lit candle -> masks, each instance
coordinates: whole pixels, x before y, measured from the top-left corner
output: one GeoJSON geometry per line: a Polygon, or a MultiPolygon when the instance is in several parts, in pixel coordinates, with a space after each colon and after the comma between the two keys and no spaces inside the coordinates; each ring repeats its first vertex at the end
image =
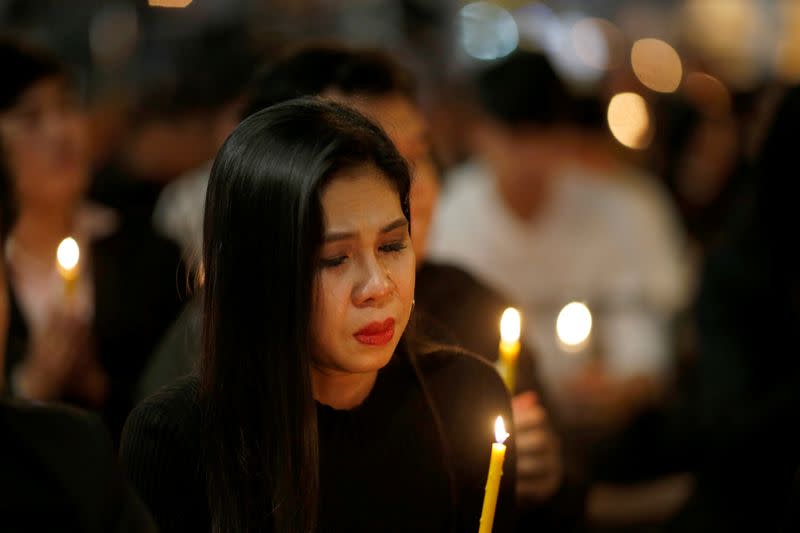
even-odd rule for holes
{"type": "Polygon", "coordinates": [[[497,368],[510,394],[514,394],[516,383],[516,377],[517,361],[520,349],[521,317],[519,311],[513,308],[507,308],[502,315],[500,326],[501,338],[499,346],[499,356],[497,368]]]}
{"type": "Polygon", "coordinates": [[[556,335],[563,349],[569,352],[576,352],[582,349],[589,338],[591,334],[593,321],[591,313],[585,304],[578,302],[571,302],[562,309],[559,314],[556,323],[556,335]]]}
{"type": "Polygon", "coordinates": [[[73,297],[76,289],[78,278],[78,264],[80,256],[80,251],[77,242],[71,237],[67,237],[59,244],[56,255],[58,271],[64,282],[64,290],[65,298],[69,299],[73,297]]]}
{"type": "Polygon", "coordinates": [[[495,432],[496,442],[492,444],[491,456],[479,528],[479,533],[491,533],[493,524],[503,466],[504,459],[506,451],[505,441],[509,435],[506,431],[502,417],[498,415],[495,425],[495,432]]]}

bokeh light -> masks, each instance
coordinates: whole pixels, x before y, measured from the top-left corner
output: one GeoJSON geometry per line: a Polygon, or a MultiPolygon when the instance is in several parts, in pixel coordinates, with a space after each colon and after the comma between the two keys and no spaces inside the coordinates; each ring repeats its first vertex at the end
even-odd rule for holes
{"type": "Polygon", "coordinates": [[[556,331],[558,339],[565,347],[572,348],[577,348],[583,345],[588,339],[591,333],[592,327],[592,315],[588,308],[585,304],[578,302],[571,302],[564,307],[559,313],[556,324],[556,331]]]}
{"type": "Polygon", "coordinates": [[[636,149],[642,149],[648,146],[652,138],[652,124],[651,115],[646,101],[638,94],[630,92],[616,94],[608,104],[607,119],[609,127],[612,134],[620,143],[629,148],[636,149]]]}
{"type": "Polygon", "coordinates": [[[774,32],[768,19],[768,11],[755,0],[686,0],[682,10],[681,24],[685,41],[691,48],[705,59],[713,72],[720,75],[723,80],[740,90],[752,88],[759,80],[763,72],[763,66],[767,58],[774,57],[774,32]]]}
{"type": "Polygon", "coordinates": [[[488,2],[474,2],[463,7],[459,13],[459,24],[461,43],[468,56],[482,60],[494,60],[508,55],[517,48],[519,41],[519,32],[513,16],[506,10],[501,7],[488,2]]]}
{"type": "Polygon", "coordinates": [[[576,22],[572,27],[572,40],[576,55],[587,65],[595,69],[606,70],[618,67],[622,63],[623,35],[615,25],[604,19],[591,17],[587,17],[576,22]]]}
{"type": "Polygon", "coordinates": [[[717,117],[729,114],[731,112],[732,104],[730,92],[727,88],[719,79],[706,73],[700,72],[692,72],[686,76],[682,90],[693,104],[707,115],[717,117]]]}
{"type": "Polygon", "coordinates": [[[661,40],[649,38],[636,41],[631,49],[631,63],[635,74],[641,83],[647,87],[657,92],[668,93],[674,92],[680,85],[683,72],[680,57],[673,47],[661,40]]]}

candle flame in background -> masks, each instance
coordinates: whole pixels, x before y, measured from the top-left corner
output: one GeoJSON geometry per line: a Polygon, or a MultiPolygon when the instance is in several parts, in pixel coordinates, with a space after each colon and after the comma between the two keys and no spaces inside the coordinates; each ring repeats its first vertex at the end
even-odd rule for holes
{"type": "Polygon", "coordinates": [[[480,1],[467,4],[459,12],[459,31],[462,46],[466,53],[473,58],[481,60],[494,60],[507,56],[517,48],[519,41],[519,34],[517,24],[513,16],[505,9],[490,2],[480,1]]]}
{"type": "Polygon", "coordinates": [[[177,8],[182,8],[186,7],[191,4],[193,0],[148,0],[149,6],[154,7],[177,8]]]}
{"type": "Polygon", "coordinates": [[[518,310],[514,308],[507,308],[502,315],[500,326],[501,340],[506,343],[514,343],[519,340],[521,331],[521,316],[518,310]]]}
{"type": "Polygon", "coordinates": [[[630,92],[616,94],[609,103],[607,113],[607,120],[609,128],[615,139],[628,148],[637,149],[644,149],[649,145],[652,139],[652,126],[649,109],[645,100],[638,94],[630,92]]]}
{"type": "Polygon", "coordinates": [[[568,348],[575,348],[579,347],[589,338],[592,328],[592,316],[588,308],[585,304],[578,302],[571,302],[562,309],[558,316],[556,324],[556,332],[559,340],[568,348]]]}
{"type": "Polygon", "coordinates": [[[73,237],[68,237],[62,240],[57,249],[57,260],[59,265],[64,271],[69,272],[75,269],[79,261],[80,253],[79,246],[73,237]]]}
{"type": "Polygon", "coordinates": [[[499,444],[503,444],[510,435],[506,430],[504,422],[502,416],[498,416],[495,422],[495,432],[496,442],[499,444]]]}
{"type": "Polygon", "coordinates": [[[683,74],[683,70],[680,57],[673,47],[660,39],[647,38],[636,41],[631,50],[631,63],[635,74],[641,83],[653,91],[664,93],[671,93],[676,91],[680,85],[683,74]]]}

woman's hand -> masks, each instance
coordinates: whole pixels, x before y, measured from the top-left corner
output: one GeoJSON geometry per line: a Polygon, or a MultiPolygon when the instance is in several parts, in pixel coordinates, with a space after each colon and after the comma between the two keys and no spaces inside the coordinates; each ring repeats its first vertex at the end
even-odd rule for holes
{"type": "Polygon", "coordinates": [[[534,392],[525,392],[512,398],[512,409],[516,431],[515,440],[517,452],[517,496],[522,503],[541,503],[553,496],[561,485],[563,478],[563,466],[558,439],[549,423],[546,411],[539,403],[534,392]]]}
{"type": "Polygon", "coordinates": [[[17,394],[31,399],[43,401],[55,400],[68,395],[86,400],[90,405],[99,405],[104,400],[107,386],[105,374],[92,354],[90,329],[87,323],[61,310],[55,310],[51,315],[45,328],[33,336],[26,358],[16,371],[15,384],[17,394]]]}

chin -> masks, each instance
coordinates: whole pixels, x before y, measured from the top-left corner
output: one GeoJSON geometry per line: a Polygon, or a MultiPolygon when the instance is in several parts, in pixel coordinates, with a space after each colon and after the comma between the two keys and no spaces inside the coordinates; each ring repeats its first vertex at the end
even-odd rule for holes
{"type": "Polygon", "coordinates": [[[347,362],[345,366],[350,372],[357,373],[366,373],[378,371],[387,365],[391,359],[396,348],[396,343],[391,343],[387,346],[375,347],[360,345],[357,351],[347,362]]]}

